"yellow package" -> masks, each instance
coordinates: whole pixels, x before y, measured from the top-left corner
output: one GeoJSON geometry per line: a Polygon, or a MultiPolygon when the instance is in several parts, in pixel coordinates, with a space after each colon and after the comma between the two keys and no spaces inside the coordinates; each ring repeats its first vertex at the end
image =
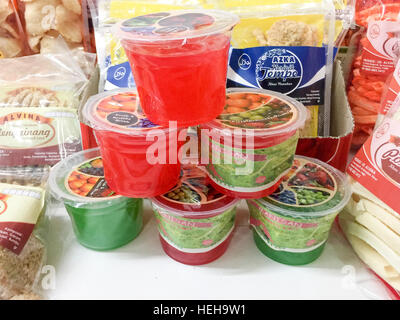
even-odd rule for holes
{"type": "Polygon", "coordinates": [[[228,87],[249,87],[270,90],[286,94],[304,104],[310,110],[310,116],[301,134],[308,137],[324,136],[329,135],[330,97],[335,40],[341,33],[343,29],[343,23],[336,21],[336,12],[345,5],[341,0],[337,0],[335,4],[330,0],[240,0],[221,0],[213,3],[218,3],[217,8],[234,12],[241,18],[240,23],[233,29],[232,40],[232,48],[228,70],[228,87]]]}

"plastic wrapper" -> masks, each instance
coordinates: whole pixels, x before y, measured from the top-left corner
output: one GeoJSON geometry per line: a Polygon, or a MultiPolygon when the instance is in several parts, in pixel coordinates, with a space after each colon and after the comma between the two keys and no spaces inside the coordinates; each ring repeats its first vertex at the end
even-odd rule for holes
{"type": "Polygon", "coordinates": [[[32,53],[39,53],[60,35],[66,40],[70,48],[83,47],[83,24],[81,0],[17,0],[18,10],[25,27],[25,32],[29,48],[32,53]]]}
{"type": "Polygon", "coordinates": [[[340,43],[344,27],[343,21],[336,21],[336,12],[332,1],[310,1],[306,3],[302,1],[264,1],[262,6],[258,1],[250,1],[240,2],[233,0],[224,2],[219,8],[232,11],[240,16],[241,21],[233,30],[232,42],[233,48],[230,58],[227,87],[252,87],[266,89],[286,94],[304,104],[310,110],[311,116],[301,135],[312,137],[319,136],[329,136],[330,110],[330,97],[332,77],[332,66],[336,42],[340,43]]]}
{"type": "Polygon", "coordinates": [[[11,58],[21,56],[26,53],[25,38],[20,20],[15,7],[13,1],[9,0],[0,0],[0,58],[11,58]]]}
{"type": "Polygon", "coordinates": [[[375,127],[379,126],[383,120],[384,117],[387,113],[392,107],[397,108],[400,104],[400,60],[398,60],[394,71],[392,75],[388,79],[388,80],[385,84],[382,96],[380,107],[378,113],[378,117],[376,122],[375,127]]]}
{"type": "Polygon", "coordinates": [[[393,105],[381,124],[368,139],[349,165],[348,173],[354,180],[352,185],[353,195],[351,200],[340,217],[340,224],[349,241],[360,258],[382,279],[391,286],[393,294],[400,300],[400,203],[397,199],[400,194],[400,155],[400,105],[393,105]]]}
{"type": "Polygon", "coordinates": [[[361,146],[372,132],[376,122],[385,83],[393,72],[395,67],[394,60],[400,53],[399,49],[400,39],[400,3],[396,1],[370,0],[366,0],[357,2],[356,13],[356,22],[362,29],[360,35],[354,35],[357,37],[358,49],[354,59],[352,70],[349,81],[348,98],[353,113],[356,126],[353,137],[353,147],[357,148],[361,146]]]}
{"type": "Polygon", "coordinates": [[[93,0],[88,0],[95,31],[95,36],[98,59],[98,63],[100,67],[100,73],[99,92],[111,90],[117,88],[135,87],[135,85],[128,59],[118,39],[112,34],[111,30],[114,25],[119,22],[134,16],[167,10],[197,8],[206,2],[199,0],[147,1],[141,0],[137,1],[129,0],[107,0],[94,2],[93,0]]]}
{"type": "MultiPolygon", "coordinates": [[[[0,300],[38,300],[43,298],[43,291],[40,286],[40,281],[42,269],[46,262],[46,249],[44,227],[44,212],[45,192],[43,183],[44,179],[39,182],[40,186],[32,186],[29,179],[23,180],[25,186],[13,184],[0,183],[0,288],[0,300]]],[[[4,173],[0,170],[0,176],[4,173]]],[[[37,185],[38,181],[33,182],[37,185]]]]}
{"type": "Polygon", "coordinates": [[[79,120],[77,113],[82,93],[88,82],[87,76],[69,52],[46,55],[35,55],[11,59],[0,59],[0,151],[0,167],[7,167],[12,172],[21,168],[34,171],[41,174],[45,167],[53,165],[65,157],[82,149],[79,120]]]}

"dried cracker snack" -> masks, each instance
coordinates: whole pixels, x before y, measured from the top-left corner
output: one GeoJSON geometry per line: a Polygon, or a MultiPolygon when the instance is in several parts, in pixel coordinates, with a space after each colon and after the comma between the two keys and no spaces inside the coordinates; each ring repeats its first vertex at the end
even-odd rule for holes
{"type": "Polygon", "coordinates": [[[48,48],[49,42],[61,35],[68,44],[70,48],[82,47],[82,25],[83,23],[81,1],[79,0],[19,0],[19,7],[22,13],[23,19],[25,23],[29,47],[33,53],[42,53],[42,48],[48,48]]]}
{"type": "Polygon", "coordinates": [[[41,271],[46,259],[46,248],[39,234],[39,229],[37,225],[42,215],[44,208],[44,199],[45,191],[42,187],[23,186],[0,183],[0,251],[0,300],[5,299],[39,299],[38,288],[38,281],[40,277],[41,271]]]}
{"type": "Polygon", "coordinates": [[[0,0],[0,58],[11,58],[19,56],[24,53],[24,38],[23,33],[20,27],[21,25],[19,18],[17,14],[11,1],[9,0],[0,0]]]}

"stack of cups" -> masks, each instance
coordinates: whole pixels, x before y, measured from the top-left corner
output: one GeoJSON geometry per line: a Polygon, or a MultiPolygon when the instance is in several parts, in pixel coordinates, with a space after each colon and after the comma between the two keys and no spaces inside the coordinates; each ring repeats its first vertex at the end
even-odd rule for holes
{"type": "MultiPolygon", "coordinates": [[[[292,167],[299,134],[298,130],[303,126],[308,113],[302,104],[281,94],[258,89],[240,88],[226,90],[226,78],[232,28],[240,21],[233,13],[215,10],[184,10],[150,14],[129,19],[116,25],[114,31],[121,41],[130,62],[137,89],[126,89],[100,94],[89,99],[82,111],[83,121],[94,129],[104,166],[104,175],[109,187],[119,195],[131,198],[151,198],[158,223],[162,247],[169,256],[182,263],[196,265],[210,262],[221,256],[227,248],[234,230],[236,209],[239,199],[258,199],[270,196],[280,185],[292,167]],[[185,142],[188,126],[198,126],[201,156],[201,164],[188,164],[181,166],[179,151],[185,142]]],[[[256,237],[258,248],[260,240],[266,237],[256,237]]]]}

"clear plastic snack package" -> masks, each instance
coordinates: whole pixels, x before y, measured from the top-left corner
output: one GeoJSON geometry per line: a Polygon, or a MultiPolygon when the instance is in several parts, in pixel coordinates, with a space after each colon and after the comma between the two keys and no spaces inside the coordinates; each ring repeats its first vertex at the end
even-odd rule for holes
{"type": "Polygon", "coordinates": [[[358,47],[352,65],[352,70],[349,79],[349,85],[347,95],[353,114],[355,122],[355,129],[352,143],[354,148],[359,148],[367,139],[371,134],[374,128],[378,114],[385,84],[395,69],[395,60],[400,54],[399,48],[400,42],[400,2],[391,0],[366,0],[357,2],[356,11],[356,24],[361,27],[360,34],[356,34],[358,47]]]}
{"type": "Polygon", "coordinates": [[[0,0],[0,58],[11,58],[21,56],[26,53],[25,37],[19,17],[15,6],[13,0],[0,0]]]}
{"type": "Polygon", "coordinates": [[[343,30],[348,27],[344,22],[348,17],[342,14],[341,21],[337,20],[337,10],[332,1],[317,0],[311,1],[298,1],[294,0],[276,1],[272,0],[262,2],[251,0],[244,1],[230,0],[219,6],[219,9],[225,9],[236,13],[241,19],[240,23],[233,29],[232,48],[228,70],[228,87],[247,87],[260,88],[280,92],[298,100],[310,110],[311,116],[302,133],[304,137],[328,136],[330,119],[330,97],[332,77],[332,67],[335,51],[335,46],[343,36],[343,30]]]}
{"type": "Polygon", "coordinates": [[[89,5],[94,27],[97,52],[100,69],[100,73],[99,92],[120,88],[135,87],[135,83],[126,54],[118,39],[112,34],[111,29],[116,23],[135,16],[156,12],[184,9],[193,9],[206,6],[206,1],[202,0],[173,0],[169,1],[163,0],[154,0],[150,1],[142,0],[109,0],[99,1],[87,0],[89,5]]]}
{"type": "Polygon", "coordinates": [[[347,172],[353,180],[352,187],[353,195],[350,202],[340,217],[340,224],[349,241],[360,258],[382,279],[393,288],[393,292],[400,300],[400,203],[397,199],[400,193],[400,104],[394,104],[390,109],[381,124],[367,140],[349,165],[347,172]]]}
{"type": "Polygon", "coordinates": [[[0,167],[7,167],[11,170],[17,166],[35,168],[40,172],[44,166],[52,166],[65,157],[82,149],[80,126],[78,118],[78,110],[81,96],[89,81],[85,74],[70,52],[67,51],[63,53],[34,55],[12,59],[0,59],[0,167]]]}
{"type": "MultiPolygon", "coordinates": [[[[41,186],[31,186],[29,179],[25,179],[25,185],[0,183],[0,296],[0,300],[36,300],[43,299],[43,292],[39,285],[43,267],[46,261],[46,250],[44,226],[45,191],[43,183],[44,179],[41,180],[41,186]]],[[[0,176],[4,173],[0,170],[0,176]]]]}
{"type": "Polygon", "coordinates": [[[24,26],[30,53],[39,53],[60,35],[65,39],[71,49],[78,47],[83,47],[83,37],[82,33],[83,29],[83,22],[81,0],[16,0],[19,13],[24,26]]]}

